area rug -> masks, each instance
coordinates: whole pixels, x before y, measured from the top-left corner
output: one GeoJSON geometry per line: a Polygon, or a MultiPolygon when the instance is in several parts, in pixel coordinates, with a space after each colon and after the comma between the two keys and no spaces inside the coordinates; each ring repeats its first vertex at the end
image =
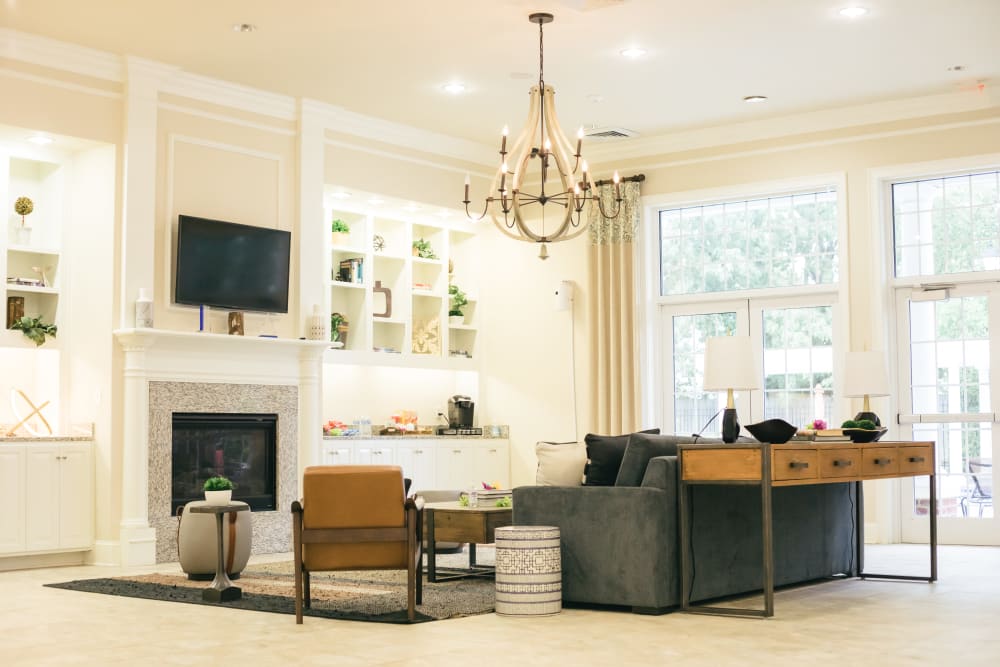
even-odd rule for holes
{"type": "MultiPolygon", "coordinates": [[[[212,605],[277,613],[294,614],[294,579],[291,561],[250,565],[234,583],[243,590],[242,600],[224,603],[203,602],[201,595],[209,582],[188,580],[185,574],[164,573],[108,578],[85,579],[45,585],[54,588],[165,601],[212,605]]],[[[314,573],[311,578],[312,608],[304,610],[304,615],[324,618],[408,624],[406,610],[406,571],[350,571],[314,573]]],[[[474,578],[435,583],[423,582],[423,604],[417,607],[416,623],[489,613],[494,610],[494,582],[488,579],[474,578]]]]}

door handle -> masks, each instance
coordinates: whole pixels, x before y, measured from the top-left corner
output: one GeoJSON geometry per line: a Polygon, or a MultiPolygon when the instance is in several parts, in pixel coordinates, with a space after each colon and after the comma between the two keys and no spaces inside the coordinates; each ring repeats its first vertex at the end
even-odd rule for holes
{"type": "Polygon", "coordinates": [[[794,470],[799,469],[806,469],[810,466],[808,462],[791,461],[789,464],[789,467],[794,470]]]}

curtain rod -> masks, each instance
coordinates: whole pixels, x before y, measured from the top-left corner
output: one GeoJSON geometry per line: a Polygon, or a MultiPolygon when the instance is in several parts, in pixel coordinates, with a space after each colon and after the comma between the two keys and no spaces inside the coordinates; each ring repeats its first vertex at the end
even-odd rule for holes
{"type": "MultiPolygon", "coordinates": [[[[636,174],[636,175],[620,178],[621,182],[635,182],[642,183],[645,179],[645,174],[636,174]]],[[[600,186],[609,185],[613,183],[613,179],[605,179],[596,181],[595,185],[600,186]]]]}

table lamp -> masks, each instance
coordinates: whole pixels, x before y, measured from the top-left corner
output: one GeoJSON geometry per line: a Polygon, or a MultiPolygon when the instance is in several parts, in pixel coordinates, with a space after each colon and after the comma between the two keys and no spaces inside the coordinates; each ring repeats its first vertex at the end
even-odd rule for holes
{"type": "Polygon", "coordinates": [[[759,389],[758,373],[751,341],[749,336],[721,336],[706,339],[704,378],[703,386],[706,391],[727,391],[727,404],[723,413],[722,426],[722,438],[725,443],[734,443],[739,436],[740,426],[737,417],[734,400],[734,390],[759,389]]]}
{"type": "Polygon", "coordinates": [[[857,351],[847,353],[845,361],[844,384],[843,396],[852,398],[863,397],[864,401],[862,410],[854,417],[855,421],[866,419],[871,420],[877,426],[882,426],[877,414],[871,411],[869,400],[871,396],[886,396],[890,395],[885,355],[883,351],[857,351]]]}

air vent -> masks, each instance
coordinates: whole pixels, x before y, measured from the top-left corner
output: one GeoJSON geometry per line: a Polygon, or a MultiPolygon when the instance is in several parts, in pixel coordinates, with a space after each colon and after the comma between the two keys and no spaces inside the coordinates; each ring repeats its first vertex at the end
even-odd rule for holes
{"type": "Polygon", "coordinates": [[[600,128],[594,128],[589,130],[585,130],[585,136],[589,138],[594,138],[604,140],[612,140],[622,138],[628,138],[638,136],[638,132],[619,127],[604,127],[600,128]]]}

